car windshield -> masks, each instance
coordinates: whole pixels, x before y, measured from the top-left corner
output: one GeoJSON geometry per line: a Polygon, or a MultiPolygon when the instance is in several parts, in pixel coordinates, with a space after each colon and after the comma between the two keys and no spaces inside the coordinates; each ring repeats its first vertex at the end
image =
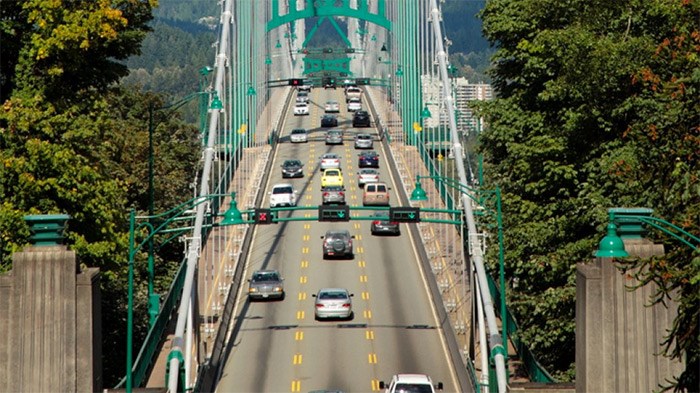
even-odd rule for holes
{"type": "Polygon", "coordinates": [[[362,140],[368,140],[372,138],[370,135],[359,135],[358,134],[357,139],[362,140]]]}
{"type": "Polygon", "coordinates": [[[370,151],[368,152],[361,153],[362,156],[369,157],[375,157],[379,155],[374,151],[370,151]]]}
{"type": "Polygon", "coordinates": [[[305,134],[306,132],[306,130],[300,129],[294,129],[293,131],[292,129],[292,134],[305,134]]]}
{"type": "Polygon", "coordinates": [[[326,159],[338,159],[338,156],[335,154],[326,154],[321,158],[326,159]]]}
{"type": "Polygon", "coordinates": [[[302,163],[298,160],[286,160],[283,165],[288,167],[291,166],[300,166],[301,164],[302,163]]]}
{"type": "Polygon", "coordinates": [[[324,173],[324,175],[328,177],[329,176],[340,176],[340,172],[336,170],[326,170],[324,173]]]}
{"type": "Polygon", "coordinates": [[[296,107],[307,107],[308,105],[309,104],[302,102],[300,102],[296,104],[296,107]]]}
{"type": "Polygon", "coordinates": [[[339,186],[327,186],[322,190],[325,191],[342,191],[344,190],[343,187],[339,186]]]}
{"type": "Polygon", "coordinates": [[[279,275],[275,272],[258,272],[253,275],[252,281],[256,282],[265,281],[279,281],[279,275]]]}
{"type": "Polygon", "coordinates": [[[377,173],[377,171],[373,169],[364,169],[360,171],[361,176],[362,175],[376,175],[377,173]]]}
{"type": "Polygon", "coordinates": [[[273,194],[289,194],[293,193],[292,187],[290,186],[288,187],[277,187],[273,188],[273,194]]]}
{"type": "Polygon", "coordinates": [[[320,299],[347,299],[348,297],[346,293],[345,292],[341,292],[337,291],[339,292],[321,292],[318,297],[320,299]]]}

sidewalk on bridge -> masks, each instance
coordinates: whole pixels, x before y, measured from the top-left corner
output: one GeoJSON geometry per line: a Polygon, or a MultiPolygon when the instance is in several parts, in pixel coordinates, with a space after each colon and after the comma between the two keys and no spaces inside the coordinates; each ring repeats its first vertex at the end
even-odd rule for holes
{"type": "MultiPolygon", "coordinates": [[[[268,142],[269,131],[277,127],[282,105],[266,105],[261,113],[253,147],[245,148],[233,177],[229,192],[235,192],[239,210],[254,208],[261,181],[263,179],[267,160],[272,149],[268,142]]],[[[211,289],[217,292],[221,286],[227,290],[219,292],[219,297],[225,299],[227,291],[231,284],[231,279],[226,273],[220,274],[222,269],[236,269],[228,262],[237,263],[241,252],[242,242],[249,225],[239,225],[232,228],[219,227],[212,230],[201,252],[200,261],[214,260],[218,262],[208,271],[200,265],[198,280],[202,283],[212,277],[211,289]],[[218,277],[224,277],[225,282],[217,282],[218,277]],[[225,244],[223,248],[218,246],[225,244]]],[[[200,326],[199,333],[203,340],[199,355],[207,357],[212,349],[215,332],[219,324],[218,317],[221,311],[221,303],[219,298],[212,307],[200,307],[197,325],[200,326]]],[[[168,336],[162,344],[157,358],[147,382],[147,387],[160,387],[168,385],[165,378],[169,353],[174,335],[176,321],[174,316],[168,329],[168,336]]],[[[278,103],[288,101],[289,89],[275,90],[271,99],[278,103]]],[[[201,286],[198,286],[200,303],[209,295],[201,286]]],[[[223,206],[228,206],[231,199],[227,197],[223,202],[223,206]]],[[[200,363],[205,359],[199,359],[200,363]]]]}

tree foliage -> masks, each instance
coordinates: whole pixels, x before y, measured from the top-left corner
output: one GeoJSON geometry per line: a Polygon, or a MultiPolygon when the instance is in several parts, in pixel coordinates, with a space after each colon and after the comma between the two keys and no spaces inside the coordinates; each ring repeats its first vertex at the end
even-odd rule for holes
{"type": "MultiPolygon", "coordinates": [[[[127,70],[118,60],[139,52],[140,41],[145,35],[153,1],[124,0],[77,2],[31,1],[3,3],[0,28],[3,44],[2,110],[0,114],[0,221],[1,272],[11,269],[11,254],[27,246],[29,231],[22,218],[26,214],[64,213],[71,216],[66,233],[66,243],[77,255],[81,265],[101,268],[103,347],[110,355],[103,358],[105,386],[113,386],[124,374],[128,231],[128,210],[147,211],[148,191],[148,107],[154,108],[154,140],[157,210],[167,210],[190,197],[190,183],[199,160],[199,130],[182,122],[176,112],[158,110],[167,104],[162,97],[127,88],[119,88],[113,85],[127,70]],[[5,40],[13,42],[6,52],[5,40]]],[[[145,334],[147,326],[145,255],[138,254],[136,264],[136,317],[135,336],[138,343],[145,334]]],[[[157,260],[158,275],[172,278],[172,270],[181,260],[173,248],[163,248],[157,260]]],[[[170,283],[166,280],[157,280],[155,292],[164,293],[170,283]]]]}
{"type": "MultiPolygon", "coordinates": [[[[499,99],[478,106],[490,125],[480,138],[489,179],[503,189],[507,274],[518,286],[509,292],[509,303],[524,329],[522,335],[545,365],[563,380],[573,378],[574,342],[575,263],[588,259],[604,231],[609,206],[652,207],[658,215],[696,234],[700,232],[700,186],[697,154],[700,149],[700,106],[698,98],[700,79],[700,33],[697,26],[700,4],[686,0],[634,0],[619,2],[580,0],[496,0],[488,2],[482,14],[485,35],[497,48],[491,74],[499,99]]],[[[667,355],[679,358],[687,357],[687,369],[676,383],[678,390],[697,388],[700,269],[697,254],[660,234],[656,240],[667,244],[668,254],[659,261],[638,261],[634,266],[648,272],[642,279],[661,284],[658,299],[674,298],[681,306],[667,343],[667,355]]]]}

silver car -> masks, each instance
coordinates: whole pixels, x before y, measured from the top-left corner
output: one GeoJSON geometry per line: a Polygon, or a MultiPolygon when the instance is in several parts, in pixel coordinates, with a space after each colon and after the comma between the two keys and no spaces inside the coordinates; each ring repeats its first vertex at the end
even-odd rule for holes
{"type": "Polygon", "coordinates": [[[334,145],[343,144],[343,132],[340,130],[331,130],[326,132],[325,144],[328,145],[334,145]]]}
{"type": "Polygon", "coordinates": [[[353,252],[353,245],[352,241],[355,237],[350,235],[349,230],[327,230],[325,236],[321,236],[321,239],[324,239],[323,244],[323,258],[326,259],[330,257],[348,257],[352,259],[354,255],[353,252]]]}
{"type": "Polygon", "coordinates": [[[328,186],[322,189],[322,204],[324,205],[335,204],[344,205],[346,204],[345,193],[345,188],[341,186],[328,186]]]}
{"type": "Polygon", "coordinates": [[[285,295],[283,284],[283,279],[277,270],[256,270],[249,281],[248,297],[252,300],[255,299],[270,299],[272,298],[283,299],[285,295]]]}
{"type": "Polygon", "coordinates": [[[354,148],[357,149],[372,149],[373,147],[373,139],[371,135],[367,134],[358,134],[355,138],[354,144],[354,148]]]}
{"type": "Polygon", "coordinates": [[[343,288],[324,288],[319,290],[317,294],[312,295],[315,299],[315,320],[332,318],[347,319],[352,319],[353,315],[351,298],[355,295],[343,288]]]}
{"type": "Polygon", "coordinates": [[[321,160],[320,167],[322,171],[327,169],[336,168],[340,168],[340,155],[333,153],[324,153],[320,158],[321,160]]]}

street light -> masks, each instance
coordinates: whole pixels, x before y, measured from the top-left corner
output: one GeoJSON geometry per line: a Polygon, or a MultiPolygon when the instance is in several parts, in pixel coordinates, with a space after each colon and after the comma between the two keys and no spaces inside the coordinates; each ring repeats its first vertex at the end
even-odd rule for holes
{"type": "Polygon", "coordinates": [[[601,258],[626,257],[630,256],[624,248],[624,243],[618,232],[622,232],[622,237],[639,237],[641,230],[641,224],[646,224],[672,237],[697,251],[700,244],[700,238],[691,234],[679,227],[669,222],[659,218],[651,216],[653,209],[615,208],[608,209],[609,219],[609,223],[607,227],[607,235],[600,241],[598,249],[594,255],[601,258]]]}
{"type": "MultiPolygon", "coordinates": [[[[152,284],[152,266],[153,254],[152,241],[157,234],[166,231],[169,224],[181,217],[187,210],[213,199],[227,196],[230,194],[210,194],[191,199],[163,213],[155,215],[150,215],[143,217],[146,221],[136,226],[136,211],[132,208],[130,212],[129,239],[128,269],[128,310],[127,323],[126,382],[125,386],[127,393],[131,393],[133,386],[133,328],[134,278],[134,267],[136,254],[145,244],[149,244],[149,316],[151,312],[152,301],[151,303],[150,291],[152,284]],[[144,227],[148,229],[148,235],[137,247],[135,243],[135,232],[144,227]],[[153,219],[165,219],[157,227],[153,225],[153,219]]],[[[229,209],[225,212],[223,220],[217,226],[235,225],[246,223],[242,218],[242,213],[238,210],[235,198],[235,193],[230,193],[231,200],[229,209]]]]}
{"type": "Polygon", "coordinates": [[[421,187],[420,179],[431,179],[442,183],[452,188],[457,190],[468,197],[482,208],[486,208],[485,203],[491,198],[495,199],[496,211],[497,232],[499,252],[498,256],[499,260],[499,285],[501,289],[500,302],[502,333],[504,340],[507,336],[506,294],[505,281],[504,254],[504,243],[503,230],[500,187],[490,190],[486,190],[474,189],[458,182],[454,179],[448,177],[438,176],[424,176],[416,175],[415,189],[411,192],[410,201],[427,201],[428,197],[426,191],[421,187]]]}

